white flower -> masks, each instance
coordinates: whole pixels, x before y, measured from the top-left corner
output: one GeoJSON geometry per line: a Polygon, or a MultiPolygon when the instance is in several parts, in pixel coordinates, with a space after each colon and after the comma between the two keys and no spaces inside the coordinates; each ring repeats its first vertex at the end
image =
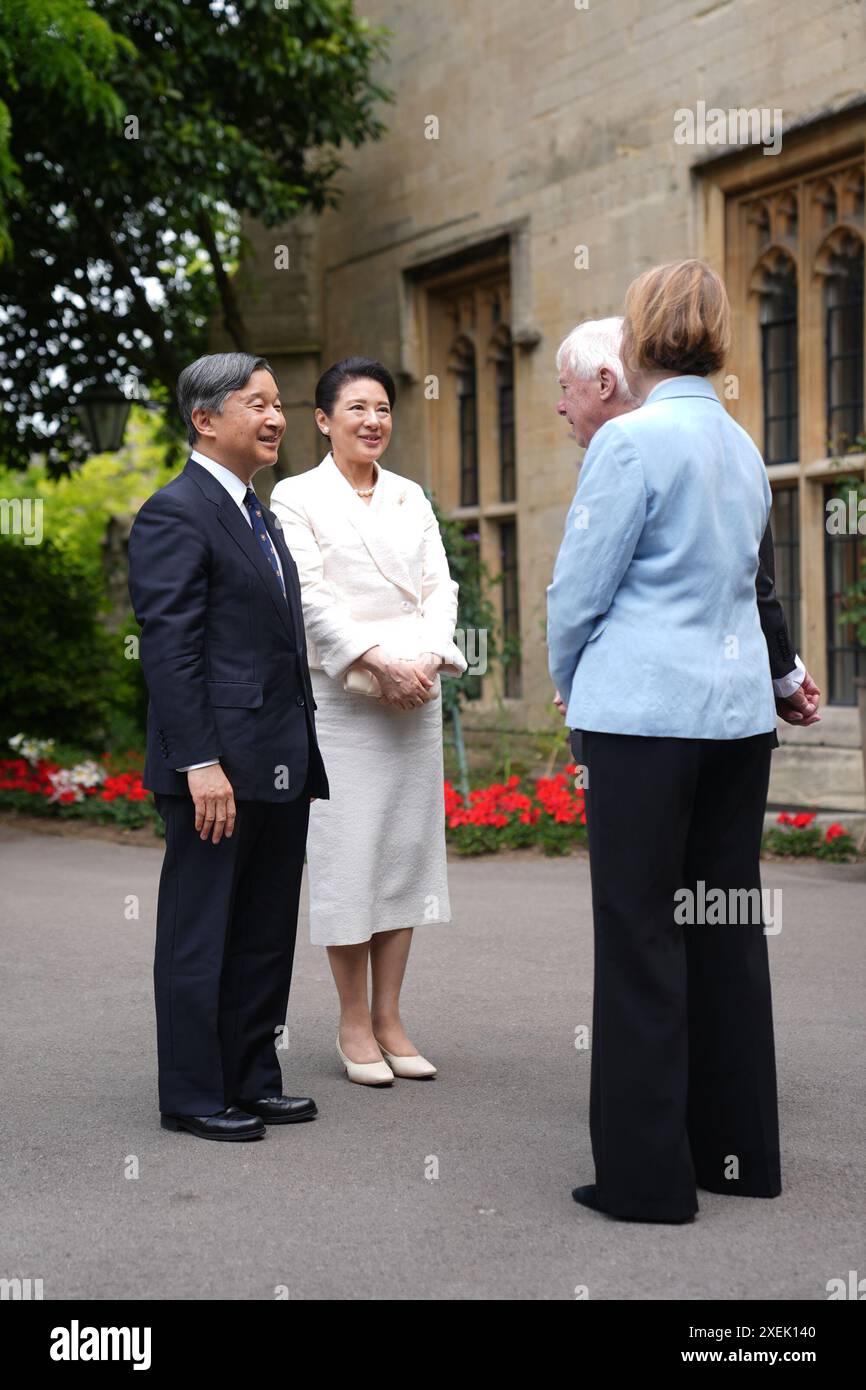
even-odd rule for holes
{"type": "Polygon", "coordinates": [[[28,737],[22,732],[8,739],[9,746],[33,766],[48,756],[54,748],[54,739],[42,740],[28,737]]]}
{"type": "Polygon", "coordinates": [[[48,774],[53,790],[50,801],[57,801],[64,793],[73,793],[73,799],[77,802],[84,801],[84,789],[100,785],[104,781],[105,773],[95,762],[88,760],[70,769],[60,769],[48,774]]]}
{"type": "Polygon", "coordinates": [[[104,773],[96,763],[89,760],[75,766],[70,773],[71,780],[78,786],[86,787],[98,785],[104,780],[104,773]]]}

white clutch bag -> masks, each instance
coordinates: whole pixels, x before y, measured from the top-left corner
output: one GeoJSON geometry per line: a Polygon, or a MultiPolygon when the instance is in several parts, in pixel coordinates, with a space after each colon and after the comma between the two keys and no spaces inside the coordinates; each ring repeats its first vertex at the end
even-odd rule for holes
{"type": "MultiPolygon", "coordinates": [[[[348,668],[343,677],[343,687],[345,691],[377,698],[381,697],[381,688],[377,679],[373,673],[364,669],[353,665],[348,668]]],[[[441,694],[441,682],[437,673],[430,688],[426,691],[425,702],[438,698],[441,694]]],[[[415,661],[416,657],[400,658],[409,661],[415,661]]]]}

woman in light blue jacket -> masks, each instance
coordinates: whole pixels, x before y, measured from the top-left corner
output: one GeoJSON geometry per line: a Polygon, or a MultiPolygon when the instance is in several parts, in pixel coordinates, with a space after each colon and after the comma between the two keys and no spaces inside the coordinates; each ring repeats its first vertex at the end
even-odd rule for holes
{"type": "Polygon", "coordinates": [[[548,594],[549,672],[566,705],[566,724],[582,731],[595,934],[595,986],[590,1117],[596,1183],[574,1189],[575,1201],[621,1219],[680,1223],[697,1212],[696,1185],[715,1192],[771,1197],[781,1190],[773,1029],[765,922],[761,909],[759,856],[776,717],[768,656],[754,593],[759,550],[772,498],[761,456],[750,438],[727,413],[706,377],[722,367],[730,343],[730,310],[723,283],[710,268],[695,260],[653,268],[631,283],[626,299],[622,354],[629,386],[643,406],[601,426],[586,453],[548,594]]]}

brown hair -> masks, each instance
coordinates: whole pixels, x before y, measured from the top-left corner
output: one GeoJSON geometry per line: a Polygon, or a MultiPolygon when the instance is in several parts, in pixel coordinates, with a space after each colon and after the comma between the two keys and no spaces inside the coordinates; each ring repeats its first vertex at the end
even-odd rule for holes
{"type": "Polygon", "coordinates": [[[621,357],[630,371],[654,371],[665,370],[705,376],[720,369],[730,349],[731,333],[730,305],[723,281],[709,266],[695,258],[650,268],[631,282],[626,293],[621,357]]]}

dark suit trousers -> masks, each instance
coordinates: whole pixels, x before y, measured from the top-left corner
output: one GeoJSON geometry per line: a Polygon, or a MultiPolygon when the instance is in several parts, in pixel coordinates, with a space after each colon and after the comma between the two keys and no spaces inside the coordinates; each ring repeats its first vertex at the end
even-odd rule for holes
{"type": "Polygon", "coordinates": [[[725,915],[750,919],[718,925],[676,922],[678,890],[723,889],[760,889],[759,854],[771,759],[771,734],[730,741],[641,737],[583,731],[583,760],[588,770],[586,800],[593,903],[595,952],[590,1127],[599,1203],[612,1214],[639,1219],[678,1219],[697,1211],[696,1185],[718,1193],[770,1197],[781,1191],[775,1060],[767,940],[760,915],[740,910],[725,915]]]}
{"type": "Polygon", "coordinates": [[[214,1114],[239,1100],[281,1095],[283,1079],[275,1047],[281,1025],[285,1023],[293,963],[299,899],[310,805],[305,793],[289,803],[238,801],[234,834],[215,845],[195,832],[193,804],[188,797],[156,794],[155,801],[166,828],[166,851],[160,880],[154,967],[160,1108],[163,1113],[214,1114]]]}

